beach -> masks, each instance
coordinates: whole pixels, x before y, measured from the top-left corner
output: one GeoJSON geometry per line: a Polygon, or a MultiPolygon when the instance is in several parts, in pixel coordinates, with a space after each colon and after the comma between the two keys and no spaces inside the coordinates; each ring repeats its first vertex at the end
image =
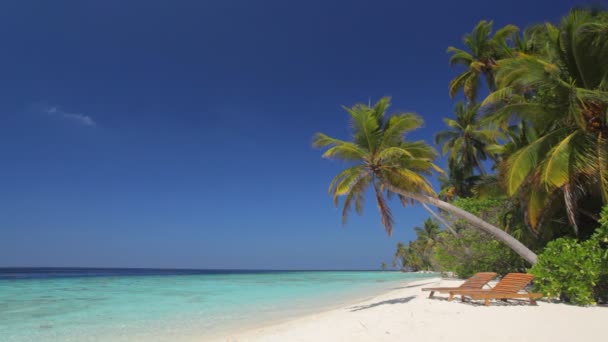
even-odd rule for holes
{"type": "Polygon", "coordinates": [[[436,293],[433,299],[428,299],[428,292],[421,292],[422,287],[449,286],[457,286],[463,281],[435,278],[411,282],[368,300],[277,324],[273,324],[225,337],[217,341],[434,341],[448,341],[452,342],[467,341],[598,341],[605,333],[605,324],[608,313],[608,307],[582,307],[544,301],[539,301],[537,306],[532,306],[525,302],[511,300],[509,303],[493,302],[489,308],[479,302],[463,303],[458,298],[451,302],[447,302],[447,295],[436,293]]]}

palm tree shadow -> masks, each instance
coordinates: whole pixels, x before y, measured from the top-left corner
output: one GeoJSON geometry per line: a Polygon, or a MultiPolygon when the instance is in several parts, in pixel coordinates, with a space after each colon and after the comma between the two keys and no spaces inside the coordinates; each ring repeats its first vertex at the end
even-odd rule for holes
{"type": "Polygon", "coordinates": [[[436,281],[432,281],[434,282],[429,282],[421,284],[410,285],[406,286],[392,288],[395,289],[403,289],[408,288],[419,287],[432,284],[437,284],[438,282],[436,281]]]}
{"type": "Polygon", "coordinates": [[[400,298],[382,301],[366,305],[357,306],[350,308],[352,312],[369,309],[379,306],[383,305],[396,304],[403,304],[407,303],[416,297],[417,296],[410,296],[408,297],[400,298]]]}

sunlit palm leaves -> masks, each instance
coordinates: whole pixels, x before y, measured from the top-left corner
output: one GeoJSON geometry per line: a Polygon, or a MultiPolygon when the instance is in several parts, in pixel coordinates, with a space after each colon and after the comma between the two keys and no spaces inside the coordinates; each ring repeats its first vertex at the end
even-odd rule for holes
{"type": "Polygon", "coordinates": [[[484,21],[480,21],[473,31],[465,36],[463,40],[466,50],[459,49],[455,47],[449,47],[447,51],[452,54],[450,61],[450,66],[458,65],[463,66],[467,69],[450,82],[449,89],[450,96],[454,97],[458,92],[462,90],[466,99],[471,102],[476,101],[480,83],[480,77],[484,77],[489,88],[494,90],[494,68],[497,60],[510,55],[511,51],[508,45],[508,41],[511,40],[518,31],[518,28],[512,25],[508,25],[498,30],[492,36],[492,22],[484,21]]]}
{"type": "MultiPolygon", "coordinates": [[[[316,134],[313,141],[313,146],[329,148],[322,156],[341,160],[354,164],[337,175],[330,184],[329,192],[334,198],[335,205],[339,205],[339,197],[344,196],[342,216],[344,223],[354,203],[356,212],[361,213],[365,194],[370,187],[373,189],[383,225],[390,236],[393,229],[393,217],[385,197],[385,188],[383,184],[387,183],[404,190],[417,193],[434,194],[432,187],[425,176],[440,170],[432,161],[437,157],[433,148],[423,142],[410,142],[405,140],[405,134],[420,127],[424,121],[418,116],[411,113],[403,113],[387,115],[387,110],[390,104],[390,98],[384,97],[372,107],[362,104],[344,108],[351,116],[352,142],[335,139],[321,133],[316,134]]],[[[405,198],[400,197],[403,203],[407,203],[405,198]]]]}
{"type": "Polygon", "coordinates": [[[604,39],[608,25],[608,17],[605,13],[595,14],[589,11],[576,10],[562,20],[560,26],[546,25],[542,52],[535,54],[519,53],[515,56],[497,62],[496,81],[498,89],[482,103],[491,113],[489,119],[504,127],[515,117],[531,124],[540,136],[512,153],[503,165],[503,178],[507,192],[512,195],[522,191],[528,193],[528,216],[531,226],[536,226],[547,206],[551,205],[555,199],[554,192],[559,191],[571,224],[577,231],[578,199],[582,196],[587,196],[599,193],[605,204],[608,199],[607,145],[608,129],[608,40],[604,39]]]}

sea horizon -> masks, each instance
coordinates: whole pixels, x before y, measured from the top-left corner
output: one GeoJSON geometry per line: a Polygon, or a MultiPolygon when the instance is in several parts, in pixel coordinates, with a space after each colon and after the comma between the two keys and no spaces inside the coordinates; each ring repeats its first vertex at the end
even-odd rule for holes
{"type": "Polygon", "coordinates": [[[393,269],[382,270],[380,269],[274,269],[270,268],[266,269],[249,268],[185,268],[151,267],[74,267],[67,266],[65,267],[52,266],[10,266],[6,267],[0,267],[0,280],[21,279],[33,279],[58,277],[89,277],[110,276],[114,275],[121,276],[129,275],[129,273],[140,276],[185,275],[210,274],[223,274],[232,273],[236,274],[245,273],[265,273],[288,272],[385,272],[416,273],[393,269]],[[90,273],[82,273],[85,271],[90,273]]]}

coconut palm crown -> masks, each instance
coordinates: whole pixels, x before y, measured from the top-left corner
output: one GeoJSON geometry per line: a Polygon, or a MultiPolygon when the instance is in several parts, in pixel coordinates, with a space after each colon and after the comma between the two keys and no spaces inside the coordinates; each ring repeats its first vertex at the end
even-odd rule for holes
{"type": "MultiPolygon", "coordinates": [[[[394,195],[385,187],[387,183],[393,186],[410,192],[434,195],[434,191],[425,176],[435,171],[442,172],[432,161],[438,156],[434,149],[423,141],[410,142],[403,138],[409,132],[422,126],[423,120],[417,114],[409,113],[386,114],[390,104],[390,97],[384,97],[371,107],[363,104],[343,108],[350,114],[352,133],[352,142],[336,139],[319,132],[315,135],[312,142],[315,147],[329,147],[322,157],[333,159],[338,159],[354,164],[341,172],[334,178],[329,187],[329,192],[334,198],[335,205],[339,205],[339,197],[344,196],[342,215],[344,223],[353,204],[357,213],[362,213],[364,196],[369,187],[373,188],[382,223],[388,236],[392,234],[394,221],[385,197],[394,195]]],[[[399,197],[404,205],[408,200],[400,194],[399,197]]]]}
{"type": "Polygon", "coordinates": [[[443,144],[441,153],[449,155],[448,162],[451,170],[456,169],[463,170],[467,176],[472,176],[473,169],[477,169],[481,175],[486,175],[486,171],[482,162],[489,157],[494,158],[493,154],[489,153],[487,149],[488,146],[495,145],[498,139],[503,137],[502,133],[495,126],[482,124],[478,118],[478,113],[479,105],[473,104],[465,104],[459,101],[454,107],[455,119],[445,118],[444,121],[449,129],[439,132],[435,136],[435,144],[443,144]]]}
{"type": "Polygon", "coordinates": [[[451,66],[459,65],[463,66],[467,69],[451,81],[449,87],[449,97],[453,97],[462,89],[465,97],[469,102],[475,102],[477,97],[480,83],[480,78],[483,76],[490,90],[494,90],[495,86],[494,81],[494,69],[498,60],[509,55],[511,51],[508,45],[508,41],[513,38],[519,30],[515,25],[508,25],[498,30],[492,36],[492,30],[493,22],[482,20],[477,25],[472,32],[464,36],[463,40],[466,50],[450,46],[447,51],[452,54],[450,61],[451,66]]]}

